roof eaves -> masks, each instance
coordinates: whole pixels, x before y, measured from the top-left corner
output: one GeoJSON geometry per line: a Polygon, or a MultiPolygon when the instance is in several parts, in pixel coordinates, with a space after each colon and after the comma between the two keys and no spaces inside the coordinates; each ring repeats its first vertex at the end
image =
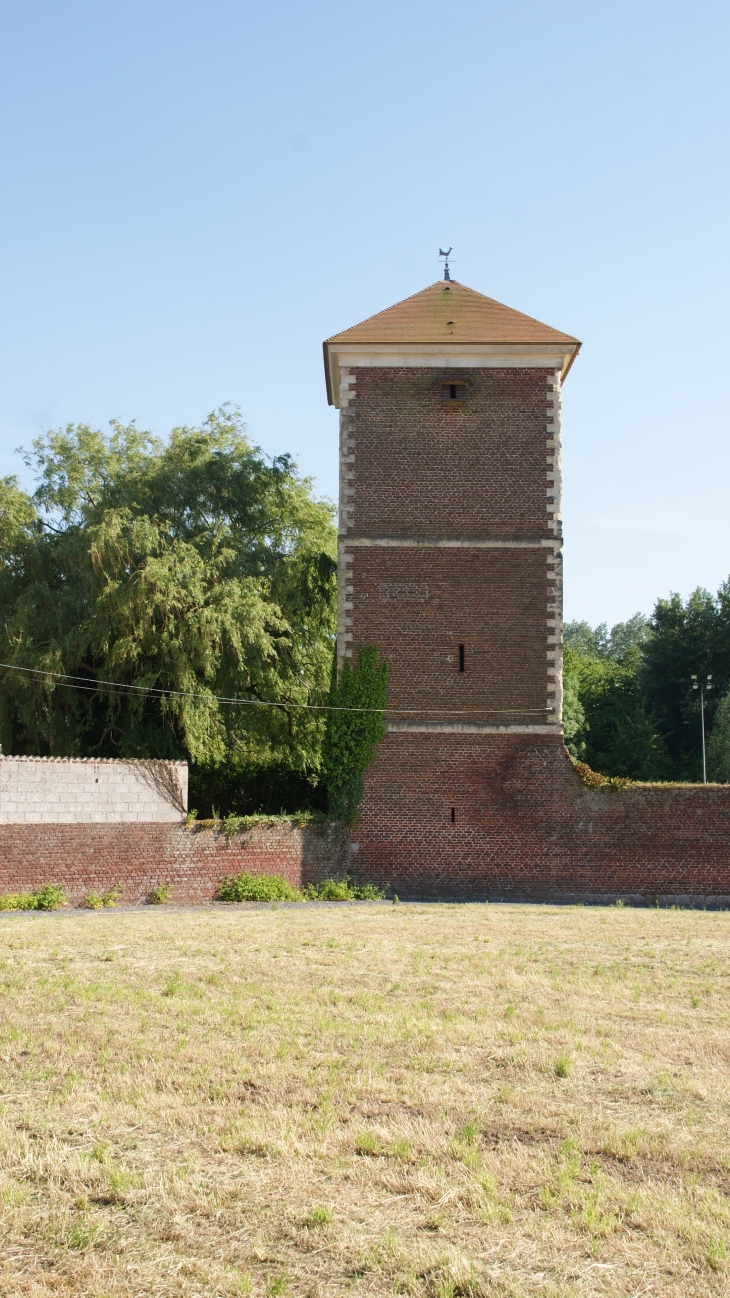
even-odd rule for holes
{"type": "Polygon", "coordinates": [[[328,405],[335,405],[332,390],[329,359],[329,340],[323,341],[323,351],[328,405]]]}
{"type": "Polygon", "coordinates": [[[561,385],[564,383],[572,366],[578,355],[582,346],[582,342],[575,340],[575,346],[570,359],[561,377],[561,385]]]}
{"type": "Polygon", "coordinates": [[[400,347],[405,348],[412,346],[505,346],[525,346],[536,347],[554,345],[571,345],[580,348],[581,344],[579,340],[566,335],[551,338],[533,339],[521,339],[517,338],[501,339],[467,338],[430,339],[418,338],[401,339],[364,338],[350,339],[335,336],[324,343],[325,347],[335,345],[400,347]]]}

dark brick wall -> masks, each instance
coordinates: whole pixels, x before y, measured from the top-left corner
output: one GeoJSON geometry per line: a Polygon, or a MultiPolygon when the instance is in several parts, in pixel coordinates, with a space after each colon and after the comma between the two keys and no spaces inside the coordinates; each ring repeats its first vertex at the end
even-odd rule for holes
{"type": "Polygon", "coordinates": [[[730,786],[634,786],[623,790],[587,788],[573,769],[561,739],[550,735],[390,734],[382,743],[367,774],[366,792],[355,834],[358,871],[403,896],[470,898],[612,898],[618,896],[730,903],[730,786]]]}
{"type": "Polygon", "coordinates": [[[549,418],[547,380],[551,371],[534,369],[473,369],[449,372],[449,379],[465,382],[465,400],[462,409],[444,409],[440,400],[441,369],[357,368],[355,401],[356,477],[353,531],[402,537],[410,534],[546,536],[546,431],[549,418]]]}
{"type": "Polygon", "coordinates": [[[539,723],[545,720],[547,673],[547,563],[553,553],[539,549],[515,549],[355,546],[347,548],[352,558],[352,626],[354,643],[377,643],[390,665],[389,706],[420,709],[444,720],[452,709],[483,721],[512,719],[539,723]],[[459,673],[459,644],[465,645],[464,672],[459,673]]]}
{"type": "Polygon", "coordinates": [[[21,824],[0,826],[0,893],[29,890],[49,881],[65,885],[76,903],[92,890],[103,891],[120,882],[124,889],[123,903],[142,901],[157,884],[172,884],[174,901],[199,902],[213,898],[223,875],[244,872],[277,874],[298,885],[345,872],[349,860],[346,837],[337,825],[325,830],[280,823],[262,824],[228,839],[212,828],[159,823],[125,824],[66,824],[44,825],[21,824]]]}
{"type": "Polygon", "coordinates": [[[555,539],[548,458],[555,433],[553,372],[545,369],[357,368],[342,430],[347,527],[341,546],[341,643],[348,654],[360,644],[377,644],[390,666],[389,706],[436,720],[541,723],[556,718],[547,705],[555,702],[555,611],[560,589],[559,541],[555,539]],[[441,401],[444,378],[456,383],[462,400],[452,409],[441,401]],[[465,672],[459,673],[459,646],[464,645],[465,672]]]}

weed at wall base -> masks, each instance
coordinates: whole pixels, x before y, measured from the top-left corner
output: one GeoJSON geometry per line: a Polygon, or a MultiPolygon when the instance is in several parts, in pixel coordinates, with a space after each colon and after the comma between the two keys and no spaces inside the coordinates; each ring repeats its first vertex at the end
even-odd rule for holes
{"type": "Polygon", "coordinates": [[[0,896],[0,910],[55,910],[63,907],[68,904],[68,894],[66,889],[60,885],[49,883],[41,886],[35,890],[23,893],[10,893],[0,896]]]}
{"type": "Polygon", "coordinates": [[[30,893],[8,893],[0,896],[0,911],[5,911],[26,910],[35,909],[35,903],[34,894],[30,893]]]}
{"type": "Polygon", "coordinates": [[[341,901],[364,900],[380,900],[384,899],[384,893],[373,884],[367,884],[359,885],[352,883],[348,876],[343,879],[326,879],[315,885],[310,885],[304,889],[304,896],[306,900],[326,900],[341,901]]]}
{"type": "Polygon", "coordinates": [[[302,899],[301,891],[277,875],[259,874],[244,872],[236,876],[223,876],[216,895],[216,900],[232,902],[255,901],[297,901],[302,899]]]}
{"type": "Polygon", "coordinates": [[[225,876],[221,881],[216,896],[216,900],[231,902],[258,901],[296,901],[319,900],[341,901],[364,900],[381,900],[384,894],[373,884],[355,885],[348,878],[324,880],[315,885],[309,885],[302,890],[292,885],[280,876],[271,874],[253,874],[245,872],[236,876],[225,876]]]}
{"type": "Polygon", "coordinates": [[[82,905],[85,909],[97,910],[116,907],[121,899],[124,890],[121,884],[116,884],[103,893],[92,890],[84,898],[82,905]]]}
{"type": "Polygon", "coordinates": [[[169,903],[172,898],[173,887],[168,884],[160,884],[150,890],[147,896],[147,900],[148,904],[158,905],[169,903]]]}

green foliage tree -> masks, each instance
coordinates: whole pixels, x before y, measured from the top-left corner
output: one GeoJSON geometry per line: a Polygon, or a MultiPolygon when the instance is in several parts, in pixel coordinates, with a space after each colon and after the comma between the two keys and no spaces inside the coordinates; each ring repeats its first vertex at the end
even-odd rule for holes
{"type": "Polygon", "coordinates": [[[564,642],[566,647],[576,651],[584,657],[606,659],[630,666],[639,663],[642,646],[646,643],[651,633],[649,621],[644,615],[637,613],[625,623],[617,623],[609,632],[606,622],[593,629],[587,622],[572,621],[564,625],[564,642]]]}
{"type": "Polygon", "coordinates": [[[586,655],[575,649],[566,648],[564,666],[567,696],[572,689],[583,711],[584,719],[582,727],[571,735],[569,750],[595,770],[607,776],[626,776],[641,781],[669,778],[669,767],[662,737],[647,710],[636,668],[631,662],[625,664],[603,655],[586,655]]]}
{"type": "Polygon", "coordinates": [[[319,768],[324,716],[294,705],[326,703],[334,626],[335,540],[331,505],[313,498],[310,481],[300,477],[288,455],[269,460],[248,440],[239,413],[223,407],[200,426],[175,428],[166,443],[132,426],[113,423],[108,434],[75,424],[37,439],[27,461],[40,478],[37,492],[29,498],[12,478],[0,482],[0,650],[3,662],[34,670],[38,675],[5,674],[0,686],[0,723],[5,750],[60,755],[186,757],[203,770],[248,771],[272,765],[312,776],[319,768]],[[226,706],[214,696],[243,699],[273,706],[226,706]],[[133,690],[108,689],[103,680],[134,686],[133,690]],[[49,672],[81,678],[65,685],[49,672]]]}
{"type": "Polygon", "coordinates": [[[714,689],[707,699],[707,720],[711,728],[718,701],[730,686],[730,581],[720,587],[716,598],[700,587],[685,602],[676,594],[658,601],[652,619],[652,632],[643,652],[642,679],[648,706],[656,717],[675,771],[675,779],[701,780],[701,730],[698,692],[692,690],[691,676],[712,674],[714,689]]]}
{"type": "Polygon", "coordinates": [[[566,664],[564,672],[563,707],[563,724],[565,744],[572,756],[581,761],[585,761],[587,725],[585,711],[580,698],[580,680],[578,674],[566,664]]]}
{"type": "Polygon", "coordinates": [[[331,710],[328,714],[323,751],[323,763],[330,810],[350,824],[354,823],[363,791],[363,775],[374,754],[375,747],[385,734],[383,714],[387,704],[388,663],[379,659],[377,646],[361,646],[355,666],[346,658],[337,678],[336,662],[332,668],[331,710]]]}
{"type": "Polygon", "coordinates": [[[730,690],[721,699],[715,713],[714,721],[708,737],[707,750],[708,778],[714,781],[722,783],[730,783],[730,690]]]}
{"type": "Polygon", "coordinates": [[[720,699],[730,688],[730,583],[723,583],[716,597],[699,587],[685,602],[678,594],[658,601],[650,620],[637,616],[609,631],[604,624],[594,629],[585,623],[568,623],[565,629],[566,735],[570,732],[570,750],[603,774],[645,779],[701,780],[701,725],[699,695],[692,688],[691,675],[713,675],[714,690],[707,697],[707,722],[713,741],[713,760],[723,770],[721,753],[725,723],[714,718],[720,699]],[[584,723],[576,729],[572,722],[571,700],[575,695],[584,711],[584,723]]]}
{"type": "Polygon", "coordinates": [[[567,623],[565,629],[564,686],[564,728],[569,751],[602,774],[644,780],[668,779],[670,768],[661,733],[647,708],[640,676],[643,651],[651,633],[648,621],[639,613],[625,623],[619,623],[609,632],[605,623],[594,629],[584,622],[567,623]]]}

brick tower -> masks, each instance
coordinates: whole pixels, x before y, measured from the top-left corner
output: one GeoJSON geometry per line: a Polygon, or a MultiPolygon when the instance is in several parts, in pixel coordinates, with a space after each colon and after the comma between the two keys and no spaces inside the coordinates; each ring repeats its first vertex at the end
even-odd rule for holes
{"type": "Polygon", "coordinates": [[[369,770],[352,850],[354,867],[403,894],[484,895],[510,876],[510,857],[532,818],[540,841],[544,839],[551,772],[565,762],[561,721],[562,687],[560,453],[561,384],[581,346],[577,340],[453,281],[442,281],[324,343],[328,401],[340,408],[340,480],[338,661],[373,643],[390,663],[387,733],[369,770]]]}

